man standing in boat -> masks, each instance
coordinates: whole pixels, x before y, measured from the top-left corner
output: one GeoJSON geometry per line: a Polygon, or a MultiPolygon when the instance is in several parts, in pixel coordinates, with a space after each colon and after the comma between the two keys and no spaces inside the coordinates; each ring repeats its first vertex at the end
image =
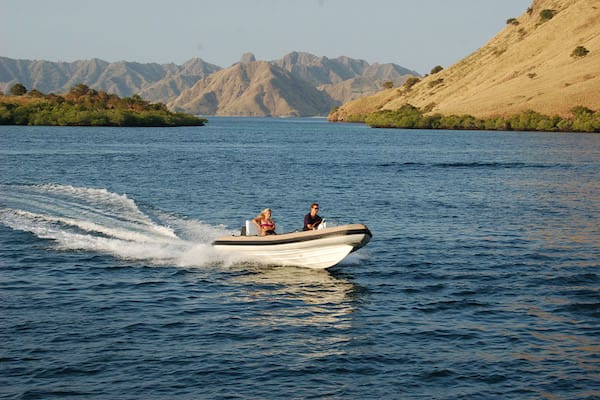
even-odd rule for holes
{"type": "Polygon", "coordinates": [[[304,224],[303,231],[312,230],[316,230],[318,226],[323,220],[318,214],[319,209],[319,205],[316,203],[312,203],[310,207],[310,212],[304,216],[304,224]]]}

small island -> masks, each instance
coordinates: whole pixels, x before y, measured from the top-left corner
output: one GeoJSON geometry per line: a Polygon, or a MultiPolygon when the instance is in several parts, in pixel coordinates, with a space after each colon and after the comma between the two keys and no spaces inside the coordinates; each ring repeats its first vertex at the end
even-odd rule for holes
{"type": "Polygon", "coordinates": [[[169,111],[163,103],[151,103],[144,100],[137,94],[130,97],[121,98],[117,95],[95,90],[83,84],[76,85],[65,95],[45,94],[35,89],[28,92],[24,85],[17,83],[11,88],[10,96],[0,95],[0,125],[34,125],[57,126],[101,126],[124,127],[157,127],[202,126],[209,122],[205,119],[184,113],[169,111]]]}

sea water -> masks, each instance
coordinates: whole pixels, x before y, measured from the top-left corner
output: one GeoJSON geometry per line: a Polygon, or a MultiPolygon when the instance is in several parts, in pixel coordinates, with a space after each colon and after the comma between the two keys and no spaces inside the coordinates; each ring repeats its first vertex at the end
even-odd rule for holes
{"type": "Polygon", "coordinates": [[[174,128],[0,127],[0,399],[84,398],[89,399],[304,398],[511,399],[587,399],[600,398],[600,136],[596,134],[387,130],[349,124],[330,124],[321,119],[210,118],[206,127],[174,128]],[[244,221],[269,206],[281,232],[300,228],[311,203],[317,201],[328,224],[365,223],[375,235],[368,245],[328,271],[240,264],[213,253],[210,244],[215,237],[238,233],[244,221]]]}

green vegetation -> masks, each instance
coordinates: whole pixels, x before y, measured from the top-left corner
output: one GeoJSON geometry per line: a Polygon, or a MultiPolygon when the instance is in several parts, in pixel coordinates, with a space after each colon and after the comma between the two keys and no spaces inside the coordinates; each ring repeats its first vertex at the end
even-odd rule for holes
{"type": "Polygon", "coordinates": [[[571,54],[571,57],[576,58],[585,57],[589,52],[589,50],[582,46],[577,46],[573,51],[571,54]]]}
{"type": "Polygon", "coordinates": [[[434,67],[433,67],[431,71],[430,72],[431,75],[433,75],[440,72],[444,69],[442,66],[438,65],[434,67]]]}
{"type": "Polygon", "coordinates": [[[509,117],[500,116],[482,119],[476,118],[470,115],[450,115],[446,116],[439,114],[426,115],[424,111],[407,103],[398,110],[392,111],[388,110],[375,112],[366,116],[364,122],[371,127],[380,128],[427,129],[476,130],[539,131],[584,132],[600,132],[600,113],[581,106],[576,107],[571,110],[572,118],[564,118],[557,116],[550,117],[533,111],[528,111],[509,117]]]}
{"type": "Polygon", "coordinates": [[[28,93],[25,87],[20,84],[15,84],[11,90],[11,96],[0,97],[0,125],[42,125],[65,126],[135,126],[158,127],[183,126],[203,126],[208,120],[183,113],[174,113],[168,110],[163,103],[150,103],[144,100],[138,95],[122,98],[116,95],[94,90],[82,84],[75,86],[66,95],[44,94],[34,89],[28,93]]]}
{"type": "Polygon", "coordinates": [[[412,76],[407,78],[403,85],[404,88],[408,90],[409,89],[411,88],[421,80],[417,77],[412,76]]]}
{"type": "Polygon", "coordinates": [[[511,18],[507,19],[506,23],[509,24],[514,25],[516,25],[514,26],[519,25],[519,21],[515,18],[511,18]]]}
{"type": "Polygon", "coordinates": [[[370,114],[350,114],[345,117],[344,122],[353,123],[363,123],[368,116],[370,114]]]}
{"type": "Polygon", "coordinates": [[[393,88],[393,81],[385,81],[384,83],[383,81],[382,87],[385,89],[389,89],[393,88]]]}
{"type": "Polygon", "coordinates": [[[15,96],[19,96],[24,95],[27,93],[27,90],[25,86],[19,83],[18,83],[14,85],[13,85],[10,91],[10,94],[15,96]]]}
{"type": "Polygon", "coordinates": [[[438,78],[438,79],[431,81],[428,84],[430,88],[432,88],[441,84],[445,81],[444,80],[443,78],[438,78]]]}
{"type": "Polygon", "coordinates": [[[540,23],[546,22],[554,17],[556,13],[556,11],[551,9],[545,9],[540,12],[540,23]]]}

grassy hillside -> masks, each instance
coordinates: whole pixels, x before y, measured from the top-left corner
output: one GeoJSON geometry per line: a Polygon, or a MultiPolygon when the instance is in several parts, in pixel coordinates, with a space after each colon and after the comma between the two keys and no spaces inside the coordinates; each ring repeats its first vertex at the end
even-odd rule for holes
{"type": "Polygon", "coordinates": [[[364,120],[369,113],[384,110],[397,110],[405,104],[410,104],[430,114],[456,115],[469,114],[478,118],[517,115],[531,110],[547,115],[571,116],[574,107],[581,106],[593,110],[600,110],[600,31],[597,25],[600,20],[600,3],[596,0],[535,0],[530,8],[520,16],[508,20],[505,28],[480,49],[454,65],[419,80],[413,80],[399,88],[390,89],[345,104],[328,116],[331,121],[349,121],[364,120]]]}

